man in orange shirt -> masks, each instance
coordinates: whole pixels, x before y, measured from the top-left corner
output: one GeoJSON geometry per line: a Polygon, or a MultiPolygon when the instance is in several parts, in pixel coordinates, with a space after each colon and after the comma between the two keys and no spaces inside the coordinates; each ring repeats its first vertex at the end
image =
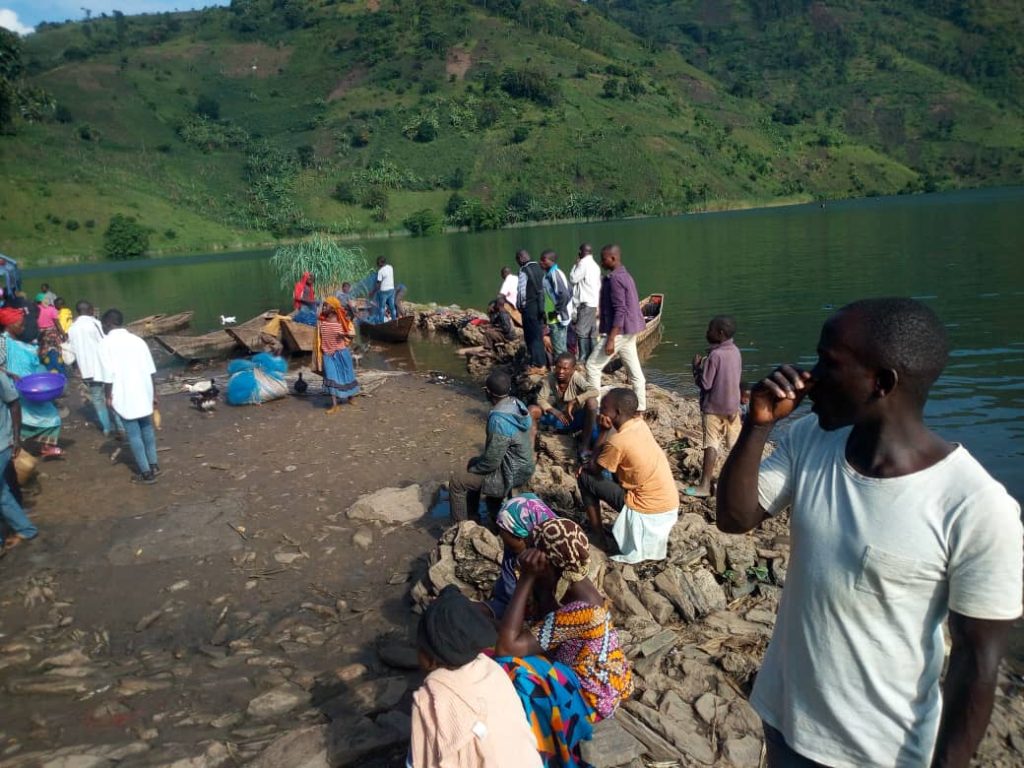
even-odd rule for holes
{"type": "Polygon", "coordinates": [[[600,502],[604,501],[620,513],[611,530],[621,553],[611,558],[626,563],[636,563],[646,560],[661,560],[666,557],[668,537],[678,517],[679,496],[667,457],[638,411],[637,396],[630,388],[615,388],[602,398],[598,420],[602,431],[594,458],[579,472],[578,483],[588,520],[598,544],[607,548],[600,516],[600,502]]]}

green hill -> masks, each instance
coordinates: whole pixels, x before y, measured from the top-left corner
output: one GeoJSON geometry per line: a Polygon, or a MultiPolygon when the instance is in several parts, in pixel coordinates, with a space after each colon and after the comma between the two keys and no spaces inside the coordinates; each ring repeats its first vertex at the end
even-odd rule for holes
{"type": "Polygon", "coordinates": [[[44,27],[21,42],[6,34],[0,41],[0,153],[0,251],[36,260],[100,254],[103,230],[116,212],[132,216],[150,230],[153,251],[187,251],[239,247],[322,230],[344,235],[396,230],[434,231],[440,225],[486,228],[523,221],[681,212],[792,201],[1021,183],[1024,172],[1024,32],[1016,0],[902,0],[811,2],[800,0],[634,0],[582,3],[571,0],[233,0],[230,7],[191,13],[104,17],[44,27]]]}

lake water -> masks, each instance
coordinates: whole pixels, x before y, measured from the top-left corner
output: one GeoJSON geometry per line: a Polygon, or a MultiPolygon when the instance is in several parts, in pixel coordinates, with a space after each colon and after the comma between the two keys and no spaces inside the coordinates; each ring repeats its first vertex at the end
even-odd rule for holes
{"type": "MultiPolygon", "coordinates": [[[[500,266],[512,265],[516,248],[558,250],[568,271],[580,242],[618,242],[641,293],[665,292],[664,341],[646,365],[652,380],[692,394],[688,361],[705,346],[704,332],[708,319],[717,312],[734,314],[748,379],[759,378],[780,362],[813,363],[819,327],[832,309],[860,297],[907,294],[928,302],[947,323],[952,340],[953,356],[928,405],[929,422],[949,439],[964,443],[1019,499],[1024,497],[1024,312],[1024,267],[1020,264],[1024,239],[1024,188],[912,197],[886,198],[697,216],[550,226],[413,240],[405,238],[365,243],[368,256],[387,255],[413,301],[482,307],[498,291],[500,266]]],[[[24,272],[30,287],[46,280],[72,304],[83,297],[102,307],[119,306],[129,318],[160,312],[196,309],[196,330],[215,328],[220,314],[246,319],[269,307],[289,305],[291,292],[279,286],[264,252],[46,268],[24,272]]],[[[457,372],[465,369],[449,347],[418,342],[410,350],[419,366],[457,372]]]]}

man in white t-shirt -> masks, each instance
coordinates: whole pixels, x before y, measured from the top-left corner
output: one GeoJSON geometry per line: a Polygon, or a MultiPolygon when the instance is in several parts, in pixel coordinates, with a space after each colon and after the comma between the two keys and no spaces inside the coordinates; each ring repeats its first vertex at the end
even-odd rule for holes
{"type": "Polygon", "coordinates": [[[123,421],[133,456],[139,469],[139,475],[132,481],[152,485],[160,471],[152,412],[158,407],[153,378],[156,370],[150,351],[144,340],[123,328],[123,315],[118,309],[111,309],[103,314],[102,323],[106,335],[99,347],[99,371],[96,377],[105,383],[107,403],[123,421]]]}
{"type": "Polygon", "coordinates": [[[94,408],[104,436],[108,436],[113,428],[123,435],[124,427],[119,416],[114,411],[112,424],[111,413],[107,406],[104,382],[97,377],[100,368],[99,348],[104,336],[101,323],[94,315],[94,309],[90,302],[82,300],[76,305],[77,317],[68,330],[68,340],[81,376],[88,389],[90,400],[94,408]]]}
{"type": "Polygon", "coordinates": [[[398,315],[395,300],[395,284],[393,267],[387,263],[385,258],[382,256],[377,259],[377,278],[375,288],[377,307],[377,322],[396,319],[398,315]]]}
{"type": "Polygon", "coordinates": [[[764,720],[769,767],[834,766],[854,768],[967,767],[988,724],[999,666],[1013,620],[1022,612],[1022,531],[1019,506],[962,446],[948,443],[924,424],[923,411],[929,390],[949,357],[944,325],[927,306],[909,299],[870,299],[846,306],[824,323],[812,372],[785,365],[753,387],[747,419],[718,484],[717,523],[723,531],[742,534],[791,505],[791,554],[775,632],[750,700],[764,720]],[[791,413],[806,394],[813,403],[812,414],[794,423],[770,457],[759,462],[773,424],[791,413]],[[944,653],[942,624],[947,620],[953,643],[945,683],[939,692],[944,653]]]}
{"type": "Polygon", "coordinates": [[[512,307],[517,307],[518,289],[519,278],[507,267],[502,267],[500,271],[502,282],[499,292],[512,307]]]}
{"type": "Polygon", "coordinates": [[[573,293],[574,310],[574,322],[573,327],[577,338],[579,354],[578,359],[585,363],[594,347],[597,336],[597,315],[601,286],[601,270],[594,258],[592,246],[588,243],[582,243],[579,248],[577,260],[570,273],[570,281],[573,293]]]}

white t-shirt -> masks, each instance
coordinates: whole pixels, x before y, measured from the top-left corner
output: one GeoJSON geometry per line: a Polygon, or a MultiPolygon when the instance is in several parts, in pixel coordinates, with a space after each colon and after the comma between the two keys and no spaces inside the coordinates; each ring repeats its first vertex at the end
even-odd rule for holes
{"type": "Polygon", "coordinates": [[[843,768],[915,768],[929,765],[939,724],[941,701],[939,679],[944,657],[942,626],[949,610],[977,619],[1012,620],[1021,614],[1022,566],[1022,531],[1019,506],[961,445],[933,467],[902,477],[882,479],[860,476],[844,458],[850,427],[826,433],[813,414],[797,421],[759,471],[760,505],[773,515],[792,502],[791,525],[792,549],[776,627],[750,701],[767,723],[782,732],[789,746],[811,760],[843,768]]]}
{"type": "Polygon", "coordinates": [[[390,264],[386,264],[378,270],[377,277],[377,281],[380,283],[379,290],[384,291],[395,290],[393,268],[390,264]]]}
{"type": "Polygon", "coordinates": [[[88,380],[97,379],[100,367],[99,354],[99,346],[104,337],[101,322],[94,317],[84,315],[78,317],[68,330],[68,339],[82,378],[88,380]]]}
{"type": "Polygon", "coordinates": [[[517,308],[518,288],[519,279],[517,275],[510,274],[503,279],[499,294],[504,296],[508,303],[517,308]]]}
{"type": "Polygon", "coordinates": [[[571,270],[570,279],[572,285],[574,302],[577,306],[586,305],[594,308],[598,307],[601,287],[601,271],[592,255],[588,255],[576,263],[571,270]]]}
{"type": "Polygon", "coordinates": [[[100,368],[96,379],[112,385],[112,404],[115,411],[124,419],[133,420],[152,415],[154,394],[152,377],[156,370],[150,351],[145,341],[122,327],[111,331],[102,341],[99,348],[100,368]]]}

